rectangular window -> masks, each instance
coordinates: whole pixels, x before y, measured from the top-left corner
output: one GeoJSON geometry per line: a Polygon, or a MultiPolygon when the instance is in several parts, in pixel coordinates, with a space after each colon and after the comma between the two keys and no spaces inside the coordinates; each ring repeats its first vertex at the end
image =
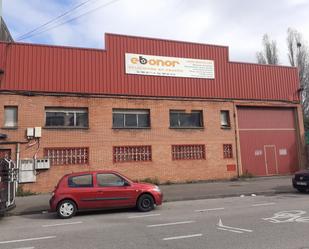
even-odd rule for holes
{"type": "Polygon", "coordinates": [[[117,146],[113,147],[113,161],[116,162],[132,162],[151,161],[152,159],[152,150],[150,145],[141,146],[117,146]]]}
{"type": "Polygon", "coordinates": [[[46,120],[45,125],[46,127],[59,128],[88,128],[88,109],[86,108],[46,108],[45,111],[46,120]]]}
{"type": "Polygon", "coordinates": [[[233,158],[232,144],[223,144],[223,158],[233,158]]]}
{"type": "Polygon", "coordinates": [[[117,175],[113,174],[97,174],[97,182],[98,186],[103,187],[117,187],[124,186],[125,184],[125,180],[117,175]]]}
{"type": "Polygon", "coordinates": [[[150,112],[149,110],[139,109],[113,109],[113,128],[149,128],[150,126],[150,112]]]}
{"type": "Polygon", "coordinates": [[[187,113],[184,111],[171,110],[170,113],[170,128],[202,128],[203,126],[203,118],[202,111],[192,111],[191,113],[187,113]]]}
{"type": "Polygon", "coordinates": [[[230,125],[230,118],[229,111],[224,110],[226,111],[222,111],[220,112],[221,120],[221,128],[228,128],[232,127],[230,125]]]}
{"type": "Polygon", "coordinates": [[[16,106],[5,106],[4,109],[4,127],[9,128],[13,128],[17,127],[18,117],[18,107],[16,106]]]}
{"type": "Polygon", "coordinates": [[[175,160],[199,160],[204,159],[206,158],[206,154],[205,145],[172,145],[172,159],[175,160]]]}
{"type": "Polygon", "coordinates": [[[91,174],[87,174],[85,175],[73,176],[68,178],[68,186],[71,187],[93,187],[93,178],[91,174]]]}
{"type": "Polygon", "coordinates": [[[44,155],[45,157],[50,159],[51,166],[52,165],[81,165],[88,164],[89,162],[89,149],[87,148],[82,147],[80,148],[45,148],[44,151],[44,155]]]}

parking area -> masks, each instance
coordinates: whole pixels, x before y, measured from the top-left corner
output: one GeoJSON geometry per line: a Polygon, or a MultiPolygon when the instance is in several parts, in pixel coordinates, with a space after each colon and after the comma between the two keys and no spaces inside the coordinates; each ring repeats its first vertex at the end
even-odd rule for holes
{"type": "Polygon", "coordinates": [[[123,248],[141,249],[148,248],[281,248],[309,248],[309,243],[307,239],[307,232],[309,228],[309,216],[308,195],[300,194],[286,194],[273,196],[250,196],[216,199],[172,202],[166,203],[152,212],[146,213],[140,213],[135,210],[105,211],[79,214],[71,219],[65,220],[57,219],[55,214],[44,213],[46,214],[6,217],[0,221],[1,234],[0,239],[0,249],[56,248],[123,248]]]}

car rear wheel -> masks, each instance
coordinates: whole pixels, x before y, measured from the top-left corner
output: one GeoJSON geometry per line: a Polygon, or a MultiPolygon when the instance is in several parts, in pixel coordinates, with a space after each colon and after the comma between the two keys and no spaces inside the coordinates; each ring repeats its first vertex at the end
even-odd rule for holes
{"type": "Polygon", "coordinates": [[[143,212],[147,212],[152,210],[153,208],[154,210],[154,200],[152,196],[148,194],[144,194],[140,196],[137,202],[137,207],[139,211],[143,212]]]}
{"type": "Polygon", "coordinates": [[[57,207],[57,213],[60,218],[65,219],[70,218],[74,216],[77,210],[76,204],[73,201],[69,200],[64,200],[60,202],[57,207]]]}

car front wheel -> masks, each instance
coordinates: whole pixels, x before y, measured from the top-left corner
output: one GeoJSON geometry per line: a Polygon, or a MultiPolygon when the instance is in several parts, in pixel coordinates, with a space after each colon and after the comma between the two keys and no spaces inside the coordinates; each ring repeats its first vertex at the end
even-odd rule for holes
{"type": "Polygon", "coordinates": [[[60,202],[57,207],[57,213],[60,218],[65,219],[70,218],[74,216],[77,210],[76,204],[73,201],[69,200],[64,200],[60,202]]]}
{"type": "Polygon", "coordinates": [[[153,208],[154,210],[154,200],[152,196],[148,194],[144,194],[140,196],[137,202],[137,207],[139,211],[143,212],[147,212],[152,210],[153,208]]]}

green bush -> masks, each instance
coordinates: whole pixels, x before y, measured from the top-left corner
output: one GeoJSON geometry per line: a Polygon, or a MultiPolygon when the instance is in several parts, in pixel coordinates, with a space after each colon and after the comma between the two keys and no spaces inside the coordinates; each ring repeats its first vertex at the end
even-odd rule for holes
{"type": "Polygon", "coordinates": [[[21,185],[19,185],[17,189],[16,196],[20,197],[27,196],[36,195],[36,193],[29,190],[23,190],[23,186],[21,185]]]}
{"type": "Polygon", "coordinates": [[[186,180],[185,183],[189,184],[201,182],[202,181],[196,180],[186,180]]]}
{"type": "Polygon", "coordinates": [[[149,177],[148,178],[140,179],[139,182],[149,183],[157,185],[161,184],[160,183],[159,179],[156,177],[153,178],[149,177]]]}
{"type": "Polygon", "coordinates": [[[252,178],[255,176],[253,174],[247,171],[246,171],[241,175],[238,177],[243,179],[246,178],[252,178]]]}

